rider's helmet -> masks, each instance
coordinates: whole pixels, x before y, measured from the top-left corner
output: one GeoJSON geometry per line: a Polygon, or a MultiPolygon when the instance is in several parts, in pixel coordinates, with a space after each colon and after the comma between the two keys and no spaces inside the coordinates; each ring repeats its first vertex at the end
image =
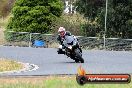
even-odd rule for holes
{"type": "Polygon", "coordinates": [[[64,37],[65,35],[65,28],[64,27],[60,27],[58,30],[59,33],[61,37],[64,37]]]}

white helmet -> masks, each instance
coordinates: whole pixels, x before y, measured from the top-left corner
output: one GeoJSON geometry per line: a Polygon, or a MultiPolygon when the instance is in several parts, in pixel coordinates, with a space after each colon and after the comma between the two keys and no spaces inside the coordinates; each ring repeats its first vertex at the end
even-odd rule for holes
{"type": "Polygon", "coordinates": [[[59,32],[60,32],[64,31],[65,33],[65,28],[64,27],[60,27],[58,31],[59,32]]]}

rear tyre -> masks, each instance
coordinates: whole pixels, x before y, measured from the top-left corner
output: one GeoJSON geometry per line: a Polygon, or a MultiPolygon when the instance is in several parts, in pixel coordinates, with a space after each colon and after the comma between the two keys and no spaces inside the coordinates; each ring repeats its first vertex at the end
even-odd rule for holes
{"type": "Polygon", "coordinates": [[[78,60],[82,63],[84,63],[84,59],[82,58],[82,54],[79,49],[75,49],[75,51],[77,58],[76,60],[78,60]]]}
{"type": "Polygon", "coordinates": [[[81,59],[81,63],[84,63],[84,59],[82,57],[81,59]]]}
{"type": "Polygon", "coordinates": [[[75,60],[76,63],[79,63],[79,60],[75,60]]]}

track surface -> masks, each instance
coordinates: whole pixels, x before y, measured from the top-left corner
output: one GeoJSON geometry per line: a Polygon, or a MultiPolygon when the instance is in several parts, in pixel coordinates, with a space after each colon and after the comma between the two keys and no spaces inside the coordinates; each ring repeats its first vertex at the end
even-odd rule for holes
{"type": "Polygon", "coordinates": [[[82,66],[86,71],[86,73],[127,73],[131,74],[132,72],[132,53],[130,50],[129,52],[123,51],[113,51],[95,50],[83,50],[83,57],[85,61],[86,62],[82,64],[80,63],[74,63],[74,61],[67,57],[63,55],[58,55],[56,51],[57,51],[57,49],[51,48],[39,48],[13,47],[8,47],[0,46],[0,58],[10,58],[17,61],[25,63],[29,63],[34,64],[39,66],[39,69],[38,69],[34,71],[30,71],[18,73],[2,74],[0,74],[1,75],[47,75],[66,74],[76,74],[79,66],[82,65],[82,66]]]}

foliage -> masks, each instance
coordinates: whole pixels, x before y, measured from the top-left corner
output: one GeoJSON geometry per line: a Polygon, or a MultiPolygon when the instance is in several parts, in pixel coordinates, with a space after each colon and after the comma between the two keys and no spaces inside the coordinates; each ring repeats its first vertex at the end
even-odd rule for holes
{"type": "Polygon", "coordinates": [[[64,14],[59,18],[56,20],[52,26],[54,30],[51,32],[56,33],[57,33],[59,27],[61,26],[65,27],[66,31],[70,31],[73,35],[82,35],[83,33],[83,31],[79,29],[82,29],[80,28],[81,26],[82,25],[86,23],[86,19],[82,17],[84,16],[82,15],[81,15],[78,13],[75,14],[64,14]]]}
{"type": "MultiPolygon", "coordinates": [[[[108,11],[107,24],[107,28],[106,37],[111,37],[128,38],[132,38],[132,7],[132,1],[130,0],[108,0],[108,11]]],[[[103,33],[105,29],[104,30],[105,18],[105,1],[103,0],[78,0],[77,5],[78,5],[78,9],[77,10],[81,13],[85,14],[85,18],[86,16],[88,20],[89,21],[92,23],[95,21],[98,24],[94,25],[96,24],[91,24],[88,22],[86,26],[85,25],[85,30],[88,31],[87,34],[87,36],[91,36],[91,34],[94,36],[102,36],[103,33]]]]}
{"type": "Polygon", "coordinates": [[[63,6],[60,0],[38,0],[40,1],[36,0],[16,0],[15,5],[13,7],[12,12],[13,16],[10,18],[9,23],[7,27],[8,30],[7,31],[11,30],[13,31],[20,32],[24,31],[25,32],[30,32],[35,33],[33,32],[40,33],[45,33],[51,30],[51,25],[54,20],[55,22],[56,17],[62,16],[61,15],[63,6]]]}
{"type": "Polygon", "coordinates": [[[103,7],[104,3],[104,0],[77,0],[76,6],[77,5],[78,6],[77,11],[79,11],[79,12],[84,14],[84,16],[91,20],[94,20],[97,15],[97,12],[100,7],[103,7]]]}

